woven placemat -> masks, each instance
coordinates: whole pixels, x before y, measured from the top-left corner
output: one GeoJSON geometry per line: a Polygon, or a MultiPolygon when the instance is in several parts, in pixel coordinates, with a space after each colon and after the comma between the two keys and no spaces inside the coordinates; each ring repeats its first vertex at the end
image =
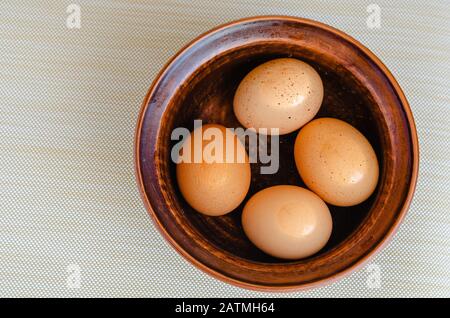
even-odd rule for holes
{"type": "Polygon", "coordinates": [[[228,297],[273,296],[293,297],[350,296],[450,296],[450,39],[450,1],[375,1],[338,1],[297,0],[269,1],[153,0],[19,1],[1,0],[0,8],[0,296],[171,296],[175,297],[198,296],[228,297]],[[166,243],[153,225],[143,206],[134,180],[133,159],[134,128],[141,103],[154,77],[171,55],[196,36],[219,24],[243,17],[264,14],[280,14],[311,18],[338,28],[359,40],[376,54],[395,75],[411,104],[418,130],[421,154],[420,174],[415,197],[408,215],[394,239],[369,265],[333,285],[304,292],[272,295],[244,290],[215,280],[191,266],[166,243]],[[380,10],[379,25],[375,15],[380,10]]]}

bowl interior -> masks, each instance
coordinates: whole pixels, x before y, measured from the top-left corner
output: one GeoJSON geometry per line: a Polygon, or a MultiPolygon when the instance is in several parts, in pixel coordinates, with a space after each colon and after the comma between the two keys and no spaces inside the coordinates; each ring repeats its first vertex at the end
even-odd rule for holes
{"type": "MultiPolygon", "coordinates": [[[[165,122],[164,129],[172,130],[178,127],[185,127],[192,131],[194,119],[200,119],[205,123],[217,123],[231,128],[242,127],[235,117],[232,104],[235,91],[242,78],[256,66],[268,60],[283,57],[291,57],[300,59],[312,65],[319,73],[324,84],[324,100],[317,117],[332,117],[342,119],[358,128],[370,141],[376,151],[382,168],[382,147],[374,116],[371,112],[373,101],[364,86],[360,85],[345,68],[334,65],[332,61],[321,59],[312,60],[311,55],[298,48],[281,45],[271,46],[254,44],[256,45],[216,57],[213,63],[209,63],[207,72],[195,74],[196,78],[191,78],[189,90],[175,103],[171,104],[170,111],[178,114],[170,121],[165,122]]],[[[231,213],[221,217],[209,217],[201,214],[192,209],[183,198],[177,186],[174,163],[170,163],[168,183],[183,211],[183,215],[194,229],[218,248],[248,260],[258,262],[272,262],[285,263],[286,261],[272,257],[262,252],[253,245],[244,234],[241,224],[241,215],[243,207],[249,198],[258,191],[274,185],[289,184],[305,187],[296,169],[293,154],[294,144],[298,131],[280,137],[280,168],[275,175],[260,174],[260,163],[251,164],[252,180],[250,189],[243,203],[231,213]]],[[[328,243],[318,255],[329,250],[347,238],[358,226],[368,214],[377,192],[377,191],[366,201],[356,206],[344,208],[328,205],[333,218],[333,233],[328,243]]]]}
{"type": "Polygon", "coordinates": [[[384,66],[352,39],[333,29],[312,21],[285,17],[263,17],[239,21],[213,31],[191,43],[161,73],[149,92],[139,121],[137,135],[137,174],[142,194],[152,216],[167,239],[186,257],[199,267],[216,276],[243,286],[257,288],[297,288],[328,280],[347,271],[363,261],[388,238],[404,216],[414,185],[414,146],[411,135],[410,119],[405,111],[406,100],[384,66]],[[377,188],[370,198],[357,206],[342,208],[329,205],[333,220],[333,232],[328,244],[318,253],[309,258],[296,261],[287,261],[268,256],[253,245],[244,234],[240,219],[243,206],[253,194],[266,187],[281,184],[304,185],[295,167],[293,153],[294,141],[298,131],[280,137],[280,168],[275,175],[260,175],[260,164],[251,164],[252,182],[246,199],[236,210],[222,217],[207,217],[193,210],[183,198],[178,188],[175,173],[175,165],[170,158],[171,148],[177,142],[170,139],[173,128],[184,127],[192,131],[194,119],[200,119],[205,123],[217,123],[229,127],[241,127],[233,113],[232,102],[237,85],[249,71],[261,63],[278,57],[294,57],[309,63],[319,72],[324,85],[324,99],[317,117],[334,117],[348,122],[364,134],[375,150],[380,166],[380,175],[377,188]]]}

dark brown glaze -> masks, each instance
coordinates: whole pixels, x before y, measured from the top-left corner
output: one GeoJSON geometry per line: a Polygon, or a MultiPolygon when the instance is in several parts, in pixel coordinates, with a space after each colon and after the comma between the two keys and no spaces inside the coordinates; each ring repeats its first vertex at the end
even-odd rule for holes
{"type": "Polygon", "coordinates": [[[400,88],[386,67],[368,50],[356,41],[343,33],[321,23],[298,18],[273,16],[244,19],[217,28],[197,38],[169,62],[153,83],[144,102],[137,125],[135,147],[136,177],[145,205],[160,231],[181,254],[202,270],[229,283],[248,288],[275,291],[300,289],[330,282],[362,264],[392,236],[408,209],[415,187],[418,171],[418,143],[413,118],[407,102],[400,88]],[[309,63],[319,72],[324,84],[324,101],[317,117],[334,117],[344,120],[357,128],[369,139],[377,154],[380,165],[380,179],[376,191],[367,201],[354,207],[342,208],[330,206],[334,224],[331,239],[321,251],[312,257],[296,261],[285,261],[268,256],[256,248],[245,236],[240,221],[242,206],[256,192],[271,185],[284,184],[304,185],[295,168],[293,149],[297,132],[280,137],[280,170],[274,175],[260,175],[260,164],[252,164],[252,184],[245,201],[234,212],[222,217],[208,217],[195,212],[185,201],[178,190],[175,175],[175,165],[170,161],[171,133],[175,127],[193,128],[193,119],[201,119],[206,123],[216,123],[231,127],[241,127],[231,109],[234,92],[241,79],[254,67],[264,62],[279,57],[294,57],[309,63]]]}

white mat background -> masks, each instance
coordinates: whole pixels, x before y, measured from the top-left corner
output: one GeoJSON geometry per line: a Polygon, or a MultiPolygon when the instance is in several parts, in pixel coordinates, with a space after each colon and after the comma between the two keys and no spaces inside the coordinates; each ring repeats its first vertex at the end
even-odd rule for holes
{"type": "Polygon", "coordinates": [[[419,1],[350,0],[342,1],[317,0],[253,1],[169,0],[127,1],[123,0],[21,1],[1,0],[0,5],[0,296],[54,296],[59,297],[102,296],[179,297],[196,296],[249,297],[253,296],[314,297],[365,296],[372,297],[395,296],[450,296],[450,1],[439,0],[419,1]],[[154,227],[141,202],[134,179],[133,162],[133,139],[137,114],[144,96],[154,77],[170,56],[196,36],[219,24],[242,17],[263,14],[293,15],[322,21],[346,32],[366,45],[390,68],[404,90],[415,116],[421,147],[420,175],[416,194],[409,214],[391,244],[371,262],[381,267],[381,288],[368,288],[369,271],[365,268],[330,286],[305,292],[273,295],[248,291],[222,283],[197,270],[170,248],[154,227]],[[71,2],[81,6],[81,29],[66,28],[66,8],[71,2]],[[366,6],[372,2],[381,6],[381,29],[368,29],[366,6]],[[81,288],[67,288],[67,267],[74,263],[81,268],[81,288]]]}

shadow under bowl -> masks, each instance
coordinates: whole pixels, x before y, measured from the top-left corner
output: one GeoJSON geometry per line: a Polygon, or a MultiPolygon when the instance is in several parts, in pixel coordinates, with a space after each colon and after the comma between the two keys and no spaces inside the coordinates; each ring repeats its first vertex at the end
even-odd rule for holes
{"type": "Polygon", "coordinates": [[[337,30],[317,22],[293,17],[268,16],[243,19],[217,28],[199,37],[179,52],[165,67],[155,80],[144,102],[138,121],[135,145],[136,176],[143,200],[157,227],[174,247],[193,264],[208,273],[229,283],[252,289],[276,291],[304,288],[331,282],[362,264],[390,238],[406,213],[414,191],[418,170],[418,143],[413,118],[405,97],[392,75],[372,53],[355,40],[337,30]],[[356,206],[343,208],[329,205],[333,220],[333,230],[330,240],[320,252],[308,258],[295,261],[286,261],[269,256],[255,247],[244,234],[240,219],[243,206],[253,194],[267,187],[281,184],[304,185],[296,169],[293,154],[294,142],[298,131],[280,137],[280,168],[275,175],[260,175],[260,164],[251,164],[252,180],[250,189],[244,202],[233,212],[221,217],[207,217],[193,210],[182,197],[176,182],[175,166],[170,157],[171,149],[175,142],[171,140],[172,129],[179,127],[193,128],[193,120],[200,119],[205,123],[215,123],[230,127],[242,127],[234,115],[232,104],[234,93],[239,83],[248,72],[261,63],[280,57],[298,58],[312,65],[321,76],[324,86],[324,99],[317,117],[334,117],[346,121],[363,133],[373,146],[380,164],[380,177],[376,191],[368,200],[356,206]]]}

